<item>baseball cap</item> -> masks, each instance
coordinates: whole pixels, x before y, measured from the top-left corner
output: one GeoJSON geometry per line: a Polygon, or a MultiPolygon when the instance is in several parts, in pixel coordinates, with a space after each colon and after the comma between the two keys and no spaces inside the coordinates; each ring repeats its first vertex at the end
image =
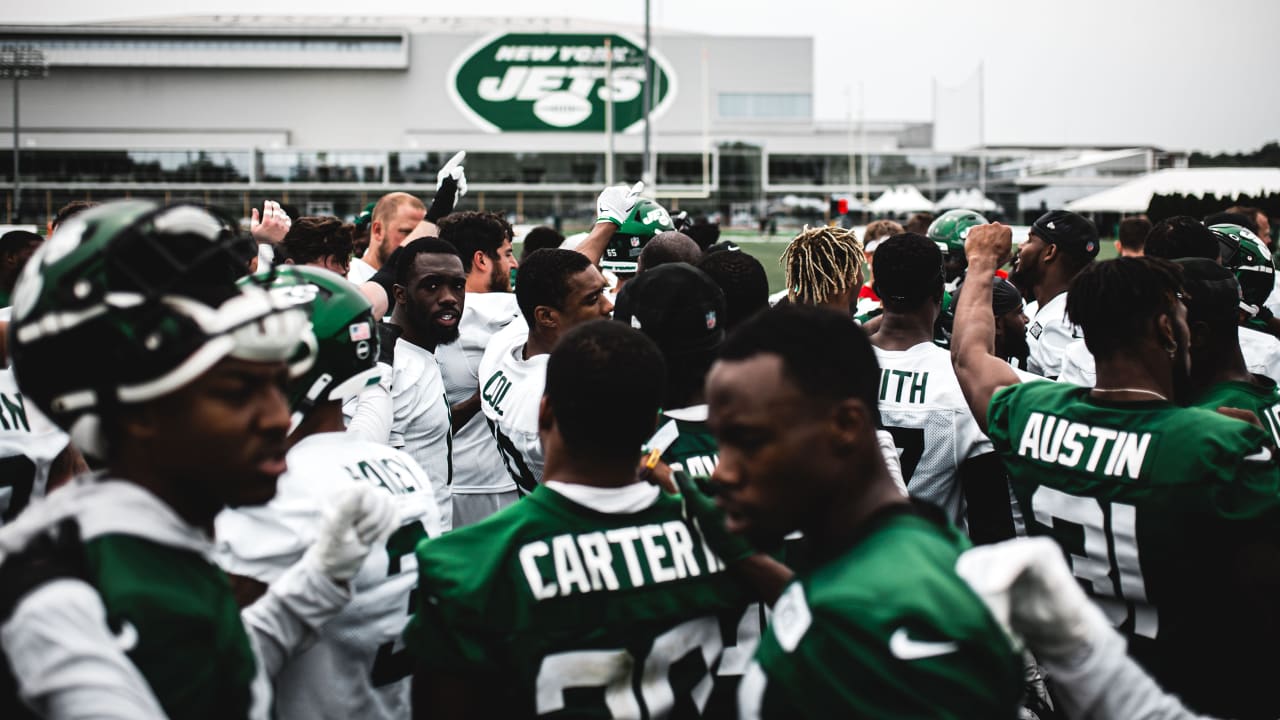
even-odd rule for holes
{"type": "Polygon", "coordinates": [[[1238,306],[1242,298],[1241,286],[1233,272],[1214,261],[1202,258],[1182,258],[1173,261],[1181,266],[1184,286],[1189,296],[1187,303],[1188,315],[1193,319],[1212,311],[1231,313],[1238,306]]]}
{"type": "Polygon", "coordinates": [[[1029,232],[1047,243],[1057,245],[1073,253],[1093,258],[1097,256],[1099,249],[1099,243],[1097,230],[1093,223],[1078,214],[1063,210],[1052,210],[1039,217],[1032,225],[1029,232]]]}
{"type": "Polygon", "coordinates": [[[725,297],[719,286],[704,272],[686,263],[669,263],[640,273],[625,286],[629,301],[621,312],[615,309],[614,319],[626,322],[652,339],[667,356],[713,349],[724,338],[725,297]]]}

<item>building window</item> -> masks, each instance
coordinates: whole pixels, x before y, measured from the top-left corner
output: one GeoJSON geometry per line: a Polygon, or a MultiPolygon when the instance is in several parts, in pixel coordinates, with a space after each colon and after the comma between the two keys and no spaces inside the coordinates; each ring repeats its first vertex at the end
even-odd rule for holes
{"type": "Polygon", "coordinates": [[[805,93],[773,93],[769,94],[755,93],[719,93],[718,98],[718,113],[721,118],[744,119],[809,119],[812,114],[812,95],[805,93]]]}

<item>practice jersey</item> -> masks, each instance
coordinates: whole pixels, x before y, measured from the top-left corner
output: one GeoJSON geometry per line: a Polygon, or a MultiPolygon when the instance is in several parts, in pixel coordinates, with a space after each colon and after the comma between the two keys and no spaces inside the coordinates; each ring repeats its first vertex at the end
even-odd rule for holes
{"type": "Polygon", "coordinates": [[[1062,547],[1077,579],[1129,641],[1130,652],[1167,688],[1200,712],[1229,717],[1280,714],[1280,700],[1271,689],[1275,674],[1270,664],[1256,662],[1257,649],[1278,644],[1271,579],[1255,575],[1257,553],[1280,552],[1280,485],[1266,430],[1201,408],[1179,408],[1162,401],[1112,403],[1092,398],[1088,388],[1041,382],[1011,386],[995,393],[988,412],[989,436],[1004,458],[1027,534],[1052,536],[1062,547]]]}
{"type": "Polygon", "coordinates": [[[1096,385],[1096,367],[1094,359],[1082,338],[1068,344],[1064,352],[1061,370],[1057,381],[1091,388],[1096,385]]]}
{"type": "Polygon", "coordinates": [[[910,495],[939,506],[958,527],[965,528],[964,498],[958,478],[959,468],[965,461],[993,451],[991,443],[981,431],[966,402],[953,369],[949,353],[930,342],[919,344],[902,351],[874,350],[880,367],[879,408],[884,429],[892,434],[897,448],[907,489],[910,495]]]}
{"type": "Polygon", "coordinates": [[[419,464],[429,478],[440,514],[442,530],[447,531],[451,528],[452,501],[450,487],[453,475],[451,412],[439,367],[433,354],[400,337],[395,343],[393,379],[391,387],[393,414],[390,442],[391,446],[405,451],[419,464]]]}
{"type": "Polygon", "coordinates": [[[640,498],[643,502],[617,512],[577,502],[543,484],[520,502],[478,523],[418,546],[420,605],[406,635],[421,667],[457,674],[493,677],[493,688],[512,717],[546,716],[588,718],[633,717],[700,717],[724,671],[731,666],[745,667],[749,655],[738,652],[736,631],[748,599],[693,526],[684,520],[679,500],[647,485],[613,489],[584,488],[595,498],[640,498]]]}
{"type": "Polygon", "coordinates": [[[1245,327],[1239,327],[1238,333],[1241,352],[1247,367],[1251,373],[1263,375],[1280,383],[1280,341],[1275,336],[1245,327]]]}
{"type": "MultiPolygon", "coordinates": [[[[525,326],[513,293],[492,292],[488,293],[468,293],[459,327],[460,333],[458,341],[437,347],[435,355],[440,367],[448,400],[452,406],[471,397],[479,390],[479,366],[486,348],[495,334],[509,325],[525,326]]],[[[454,465],[453,494],[482,494],[508,492],[517,488],[507,471],[493,434],[490,430],[483,412],[479,412],[454,433],[453,453],[454,465]]]]}
{"type": "Polygon", "coordinates": [[[716,466],[719,458],[718,443],[706,424],[708,415],[707,405],[702,404],[684,408],[665,410],[659,414],[657,426],[661,428],[670,423],[675,423],[675,428],[678,435],[662,454],[663,461],[674,470],[682,470],[692,476],[710,477],[716,466]]]}
{"type": "Polygon", "coordinates": [[[987,719],[1015,718],[1022,691],[1022,664],[996,620],[953,568],[968,542],[933,509],[902,504],[871,517],[853,548],[792,581],[774,606],[773,620],[739,689],[739,711],[743,718],[873,718],[933,717],[987,719]]]}
{"type": "Polygon", "coordinates": [[[377,270],[360,258],[352,258],[349,265],[347,276],[348,281],[358,286],[370,280],[377,270]]]}
{"type": "Polygon", "coordinates": [[[410,716],[411,664],[399,641],[412,611],[411,597],[417,583],[417,565],[413,550],[419,540],[440,535],[439,512],[427,477],[409,455],[384,445],[361,440],[346,433],[321,433],[304,438],[287,453],[288,471],[279,478],[276,497],[265,506],[225,510],[216,518],[218,561],[225,571],[269,584],[299,560],[323,527],[325,508],[335,494],[354,483],[368,483],[387,491],[396,499],[400,527],[387,541],[385,551],[372,551],[353,580],[354,598],[341,612],[322,627],[314,644],[290,659],[275,679],[276,715],[283,720],[313,718],[404,718],[410,716]]]}
{"type": "Polygon", "coordinates": [[[1277,382],[1263,375],[1254,374],[1253,382],[1244,382],[1232,381],[1219,383],[1207,389],[1205,393],[1198,398],[1194,405],[1213,411],[1220,407],[1237,408],[1252,411],[1271,435],[1272,441],[1276,446],[1280,446],[1280,393],[1277,389],[1277,382]]]}
{"type": "Polygon", "coordinates": [[[514,324],[494,336],[480,363],[479,376],[481,383],[481,408],[491,432],[497,443],[509,475],[523,493],[531,492],[542,479],[544,456],[538,429],[538,411],[545,386],[546,370],[549,354],[541,354],[525,359],[523,353],[528,331],[514,324]]]}
{"type": "Polygon", "coordinates": [[[51,467],[55,459],[67,446],[69,438],[40,412],[34,405],[26,401],[19,389],[11,369],[0,369],[0,526],[9,521],[24,509],[31,499],[42,497],[45,493],[51,467]]]}
{"type": "Polygon", "coordinates": [[[1026,337],[1029,349],[1027,369],[1034,373],[1054,380],[1060,375],[1062,361],[1065,349],[1070,342],[1083,336],[1066,316],[1067,292],[1061,292],[1042,306],[1028,305],[1027,312],[1031,319],[1026,331],[1026,337]]]}

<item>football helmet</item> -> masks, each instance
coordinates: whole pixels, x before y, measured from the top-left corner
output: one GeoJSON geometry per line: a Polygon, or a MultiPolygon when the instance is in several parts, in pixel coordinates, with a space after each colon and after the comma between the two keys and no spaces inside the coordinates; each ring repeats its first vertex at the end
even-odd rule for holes
{"type": "Polygon", "coordinates": [[[271,272],[247,278],[241,283],[267,284],[273,293],[291,296],[308,307],[314,346],[309,348],[306,337],[299,345],[294,361],[307,363],[305,367],[295,367],[287,392],[294,429],[320,401],[345,400],[355,396],[363,389],[380,381],[383,371],[377,362],[379,347],[378,323],[374,319],[371,304],[355,285],[333,272],[312,266],[285,265],[274,268],[271,272]]]}
{"type": "Polygon", "coordinates": [[[966,237],[970,228],[990,223],[988,219],[975,211],[964,209],[956,209],[945,212],[932,222],[927,231],[927,236],[937,244],[944,256],[956,254],[963,256],[966,237]]]}
{"type": "Polygon", "coordinates": [[[9,345],[15,376],[23,392],[84,451],[102,458],[106,451],[102,428],[102,412],[118,405],[142,403],[180,389],[228,355],[255,361],[279,361],[291,358],[308,326],[305,311],[293,300],[253,287],[238,288],[235,279],[244,273],[256,250],[254,242],[227,220],[195,204],[158,205],[149,201],[119,201],[104,204],[68,219],[35,253],[22,271],[14,291],[9,345]]]}
{"type": "Polygon", "coordinates": [[[1215,233],[1219,241],[1223,266],[1232,269],[1240,283],[1242,296],[1241,308],[1253,316],[1257,314],[1274,288],[1276,272],[1271,254],[1261,239],[1254,233],[1243,226],[1225,223],[1212,225],[1209,229],[1215,233]]]}
{"type": "Polygon", "coordinates": [[[666,209],[656,202],[646,198],[640,198],[632,208],[609,242],[601,261],[601,269],[624,274],[633,274],[637,272],[639,256],[645,244],[655,235],[662,232],[674,230],[674,225],[666,209]]]}

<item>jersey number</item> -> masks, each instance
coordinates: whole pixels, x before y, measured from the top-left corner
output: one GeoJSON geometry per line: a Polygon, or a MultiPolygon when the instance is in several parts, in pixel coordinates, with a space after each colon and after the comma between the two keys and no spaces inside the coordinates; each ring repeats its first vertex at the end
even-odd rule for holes
{"type": "Polygon", "coordinates": [[[918,428],[884,427],[893,436],[895,445],[898,449],[904,482],[909,486],[915,470],[924,452],[924,429],[918,428]]]}
{"type": "Polygon", "coordinates": [[[605,703],[612,718],[666,717],[671,714],[675,705],[677,692],[685,693],[700,713],[705,707],[713,689],[715,665],[723,649],[720,625],[714,617],[694,618],[676,626],[656,638],[642,663],[627,649],[586,650],[562,652],[545,657],[540,665],[536,683],[536,710],[538,715],[553,713],[566,708],[566,690],[572,688],[603,688],[605,703]],[[702,662],[685,663],[699,656],[702,662]],[[678,670],[698,669],[693,672],[672,672],[678,670]]]}
{"type": "Polygon", "coordinates": [[[1154,639],[1158,632],[1158,610],[1149,603],[1139,561],[1136,534],[1136,509],[1133,505],[1116,502],[1105,503],[1093,498],[1076,496],[1045,486],[1039,486],[1033,494],[1031,504],[1035,520],[1048,527],[1077,526],[1083,530],[1081,553],[1068,549],[1068,556],[1074,575],[1085,584],[1113,624],[1119,627],[1132,617],[1134,634],[1154,639]]]}
{"type": "Polygon", "coordinates": [[[537,480],[525,462],[523,457],[510,438],[503,433],[493,421],[486,418],[491,431],[494,436],[508,472],[517,484],[521,495],[530,493],[537,487],[537,480]]]}
{"type": "MultiPolygon", "coordinates": [[[[371,671],[370,679],[373,687],[380,687],[397,682],[409,676],[412,671],[412,659],[407,651],[402,645],[402,639],[398,638],[379,646],[371,671]]],[[[388,557],[388,578],[397,575],[401,572],[402,557],[413,554],[419,542],[427,537],[426,529],[420,520],[401,527],[390,536],[385,547],[388,557]]],[[[415,587],[409,594],[407,611],[411,616],[415,608],[416,582],[415,587]]]]}

